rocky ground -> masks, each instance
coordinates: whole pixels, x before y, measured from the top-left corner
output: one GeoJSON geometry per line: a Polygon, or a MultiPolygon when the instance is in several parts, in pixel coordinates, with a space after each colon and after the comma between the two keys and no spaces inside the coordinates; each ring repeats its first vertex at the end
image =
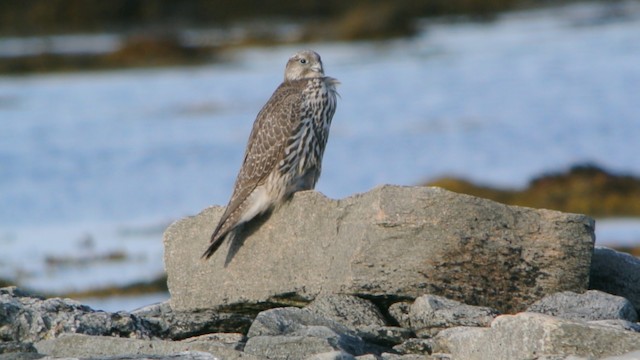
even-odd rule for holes
{"type": "Polygon", "coordinates": [[[172,300],[130,312],[107,313],[93,310],[71,299],[43,299],[12,287],[0,289],[0,359],[76,358],[87,359],[566,359],[640,359],[640,260],[631,255],[593,246],[593,221],[586,216],[508,206],[435,188],[385,187],[339,201],[330,200],[315,192],[303,192],[274,214],[251,226],[207,262],[197,258],[206,246],[210,224],[222,211],[214,207],[173,224],[165,233],[165,258],[172,300]]]}
{"type": "Polygon", "coordinates": [[[3,308],[0,351],[2,359],[32,358],[147,359],[350,359],[548,359],[595,359],[618,355],[615,359],[637,359],[640,355],[640,326],[635,308],[628,299],[593,290],[583,293],[563,292],[550,295],[531,305],[526,311],[512,315],[501,315],[497,309],[468,305],[436,295],[423,295],[414,300],[395,303],[387,309],[382,309],[370,301],[354,295],[329,294],[320,296],[305,307],[281,307],[263,311],[254,316],[208,310],[175,312],[168,303],[157,304],[130,313],[112,313],[96,312],[72,300],[33,298],[15,288],[3,288],[0,293],[3,308]]]}

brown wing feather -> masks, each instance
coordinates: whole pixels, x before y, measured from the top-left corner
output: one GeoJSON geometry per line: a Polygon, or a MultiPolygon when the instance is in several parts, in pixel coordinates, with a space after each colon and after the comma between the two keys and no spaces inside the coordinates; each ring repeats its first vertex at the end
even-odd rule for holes
{"type": "Polygon", "coordinates": [[[209,258],[222,243],[226,235],[238,225],[237,220],[247,199],[257,186],[263,184],[268,176],[273,170],[282,157],[286,141],[295,127],[295,123],[300,120],[300,112],[304,82],[296,81],[283,83],[279,86],[258,114],[250,135],[243,162],[234,186],[234,190],[228,205],[211,237],[211,244],[202,257],[209,258]]]}

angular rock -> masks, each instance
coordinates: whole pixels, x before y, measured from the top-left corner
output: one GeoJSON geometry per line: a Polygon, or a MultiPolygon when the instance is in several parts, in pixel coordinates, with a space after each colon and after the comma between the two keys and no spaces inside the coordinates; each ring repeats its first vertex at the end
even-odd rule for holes
{"type": "Polygon", "coordinates": [[[153,340],[144,340],[102,336],[90,336],[78,334],[65,334],[57,338],[41,341],[34,344],[39,353],[57,357],[95,358],[104,357],[115,357],[127,355],[163,356],[186,351],[192,352],[196,351],[209,353],[220,359],[231,360],[260,360],[256,356],[227,348],[218,344],[204,341],[187,342],[179,341],[153,340]]]}
{"type": "Polygon", "coordinates": [[[636,360],[640,359],[640,351],[634,351],[626,354],[620,355],[619,356],[607,357],[599,360],[636,360]]]}
{"type": "Polygon", "coordinates": [[[34,347],[32,343],[19,342],[15,341],[4,341],[0,343],[0,354],[13,353],[35,353],[38,351],[34,347]]]}
{"type": "Polygon", "coordinates": [[[355,333],[364,340],[370,343],[379,345],[383,347],[392,347],[401,343],[415,335],[412,330],[400,327],[386,326],[381,327],[377,326],[360,327],[355,333]]]}
{"type": "Polygon", "coordinates": [[[260,312],[255,319],[250,328],[247,334],[249,338],[257,336],[266,336],[289,335],[310,326],[321,326],[326,327],[338,333],[350,333],[349,328],[333,320],[307,310],[293,307],[276,308],[260,312]]]}
{"type": "Polygon", "coordinates": [[[0,341],[0,360],[36,360],[44,357],[46,355],[38,354],[36,348],[30,343],[23,343],[19,342],[11,341],[4,342],[0,341]]]}
{"type": "Polygon", "coordinates": [[[332,320],[345,326],[366,341],[385,346],[392,346],[401,343],[412,335],[412,331],[408,329],[404,329],[400,327],[386,326],[386,322],[379,310],[372,302],[352,295],[334,294],[323,294],[318,297],[304,309],[311,312],[332,320]]]}
{"type": "Polygon", "coordinates": [[[153,335],[162,339],[180,340],[205,334],[216,333],[246,333],[253,321],[252,317],[243,314],[218,312],[211,309],[206,309],[191,311],[174,311],[168,301],[141,308],[131,313],[146,322],[153,331],[153,335]]]}
{"type": "Polygon", "coordinates": [[[543,356],[536,357],[535,360],[598,360],[592,357],[585,357],[570,355],[541,355],[543,356]]]}
{"type": "Polygon", "coordinates": [[[495,317],[499,315],[497,310],[487,307],[481,307],[468,305],[439,296],[431,295],[423,295],[415,300],[410,309],[410,321],[412,330],[420,337],[429,337],[433,336],[443,329],[460,326],[473,326],[480,327],[489,326],[495,317]]]}
{"type": "Polygon", "coordinates": [[[347,327],[328,318],[304,309],[290,307],[288,308],[276,308],[259,313],[247,334],[248,338],[244,351],[256,355],[279,358],[284,357],[287,353],[298,358],[303,358],[310,355],[323,352],[340,351],[355,355],[363,354],[368,347],[363,340],[347,327]]]}
{"type": "Polygon", "coordinates": [[[306,358],[305,360],[355,360],[356,358],[350,354],[344,352],[338,351],[333,351],[331,352],[322,353],[318,354],[315,354],[306,358]]]}
{"type": "Polygon", "coordinates": [[[228,348],[241,351],[243,350],[246,343],[246,338],[243,334],[235,333],[215,333],[211,334],[207,334],[189,338],[182,340],[187,343],[190,342],[200,342],[202,341],[216,343],[228,348]]]}
{"type": "Polygon", "coordinates": [[[483,359],[507,360],[514,359],[528,359],[539,358],[543,356],[577,356],[599,358],[607,356],[619,355],[640,349],[640,333],[616,329],[606,326],[595,325],[582,321],[561,319],[537,313],[520,313],[516,315],[503,315],[496,318],[492,323],[490,328],[473,328],[465,327],[443,330],[434,338],[436,345],[434,350],[451,354],[454,359],[478,360],[483,359]]]}
{"type": "Polygon", "coordinates": [[[255,336],[248,340],[244,350],[246,354],[251,354],[259,357],[273,359],[303,359],[309,356],[316,354],[335,351],[338,347],[331,343],[328,339],[316,337],[292,336],[255,336]]]}
{"type": "Polygon", "coordinates": [[[360,354],[362,353],[362,343],[356,340],[337,333],[325,327],[307,328],[301,335],[275,336],[258,336],[249,338],[244,349],[245,353],[269,358],[270,359],[303,359],[312,355],[335,351],[360,354]]]}
{"type": "Polygon", "coordinates": [[[640,333],[640,323],[623,320],[597,320],[593,321],[589,321],[589,323],[603,326],[607,326],[623,330],[632,331],[640,333]]]}
{"type": "Polygon", "coordinates": [[[383,353],[381,357],[382,360],[425,360],[425,355],[417,354],[407,354],[401,355],[393,353],[383,353]]]}
{"type": "Polygon", "coordinates": [[[604,247],[597,246],[594,250],[590,274],[590,289],[603,291],[610,294],[621,296],[629,300],[634,306],[637,312],[640,312],[640,259],[629,254],[620,252],[604,247]]]}
{"type": "Polygon", "coordinates": [[[426,339],[412,338],[407,340],[401,344],[393,347],[393,349],[401,354],[431,354],[433,350],[433,339],[426,339]]]}
{"type": "MultiPolygon", "coordinates": [[[[45,355],[39,354],[36,352],[11,352],[13,353],[8,353],[0,355],[0,360],[36,360],[41,359],[47,357],[45,355]]],[[[50,359],[45,359],[48,360],[50,359]]]]}
{"type": "Polygon", "coordinates": [[[400,302],[397,302],[388,307],[388,312],[391,318],[397,322],[401,327],[407,328],[411,328],[410,321],[410,317],[409,315],[412,303],[413,302],[409,302],[404,301],[400,302]]]}
{"type": "Polygon", "coordinates": [[[565,319],[590,321],[601,320],[611,320],[618,319],[633,322],[638,321],[638,316],[632,304],[625,298],[594,290],[591,290],[581,294],[568,291],[549,295],[528,307],[527,311],[551,315],[565,319]]]}
{"type": "Polygon", "coordinates": [[[245,304],[289,304],[293,301],[309,302],[322,293],[342,293],[395,300],[412,299],[426,293],[445,296],[473,305],[492,306],[504,312],[513,312],[524,308],[545,295],[565,290],[582,292],[586,290],[594,237],[594,221],[586,216],[508,206],[487,200],[454,193],[439,188],[383,186],[366,193],[339,200],[331,200],[314,191],[299,192],[278,210],[254,223],[232,241],[223,245],[208,262],[199,260],[208,243],[211,233],[223,211],[220,207],[208,208],[198,215],[173,223],[164,234],[165,261],[172,308],[178,310],[207,309],[245,304]]]}
{"type": "MultiPolygon", "coordinates": [[[[184,352],[166,354],[160,355],[127,355],[115,356],[97,357],[93,357],[89,360],[220,360],[209,353],[197,351],[182,351],[184,352]]],[[[87,359],[71,358],[66,358],[63,360],[85,360],[87,359]]],[[[49,360],[52,359],[48,357],[43,360],[49,360]]]]}
{"type": "Polygon", "coordinates": [[[92,335],[115,336],[144,339],[151,338],[152,334],[146,322],[135,316],[124,312],[111,313],[95,310],[74,300],[57,298],[45,299],[33,296],[14,287],[0,288],[0,341],[34,342],[45,339],[56,337],[65,333],[76,333],[92,335]]]}
{"type": "Polygon", "coordinates": [[[375,305],[369,301],[352,295],[332,294],[325,294],[319,296],[311,303],[304,308],[309,311],[331,319],[346,326],[351,329],[355,330],[366,327],[382,327],[386,325],[385,319],[375,305]]]}
{"type": "Polygon", "coordinates": [[[358,356],[357,355],[356,359],[361,360],[379,360],[377,359],[379,358],[372,354],[366,354],[358,356]]]}
{"type": "Polygon", "coordinates": [[[427,359],[432,360],[453,360],[450,354],[442,353],[432,353],[430,357],[427,359]]]}

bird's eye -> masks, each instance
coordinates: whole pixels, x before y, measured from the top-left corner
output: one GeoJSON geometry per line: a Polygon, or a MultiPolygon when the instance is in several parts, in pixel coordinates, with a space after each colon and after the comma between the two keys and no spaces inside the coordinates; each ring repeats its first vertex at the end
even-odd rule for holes
{"type": "Polygon", "coordinates": [[[307,62],[307,60],[303,58],[298,61],[302,64],[306,64],[307,62]]]}

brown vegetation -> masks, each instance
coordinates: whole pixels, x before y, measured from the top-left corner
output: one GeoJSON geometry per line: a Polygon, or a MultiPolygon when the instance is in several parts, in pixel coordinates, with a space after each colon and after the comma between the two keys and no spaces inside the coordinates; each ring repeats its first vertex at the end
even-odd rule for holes
{"type": "Polygon", "coordinates": [[[580,165],[572,168],[567,172],[545,175],[533,180],[525,190],[505,190],[484,186],[480,186],[467,181],[453,178],[443,178],[427,183],[431,186],[439,186],[455,192],[464,193],[490,199],[507,204],[540,208],[545,208],[568,212],[585,214],[596,217],[629,216],[640,216],[640,178],[627,175],[621,175],[613,174],[594,165],[580,165]]]}
{"type": "Polygon", "coordinates": [[[183,44],[178,37],[172,34],[140,34],[126,38],[122,47],[114,52],[102,54],[67,54],[45,53],[15,57],[0,57],[0,73],[17,74],[57,71],[93,70],[136,67],[146,67],[180,65],[193,65],[206,63],[216,55],[216,49],[209,47],[190,47],[183,44]]]}
{"type": "Polygon", "coordinates": [[[250,0],[185,0],[181,1],[161,0],[117,0],[101,1],[71,0],[40,0],[18,1],[0,0],[0,33],[15,36],[61,33],[118,31],[146,28],[174,29],[187,26],[207,27],[252,19],[274,18],[300,20],[339,19],[346,16],[352,17],[359,13],[362,21],[373,15],[367,26],[373,25],[380,17],[374,13],[383,10],[393,13],[400,13],[409,18],[449,15],[468,15],[474,17],[485,17],[529,1],[521,0],[402,0],[395,1],[365,0],[348,1],[332,0],[290,1],[282,0],[266,0],[258,2],[250,0]]]}
{"type": "Polygon", "coordinates": [[[104,60],[109,63],[115,66],[125,67],[132,66],[153,66],[170,65],[178,63],[186,64],[201,63],[211,59],[214,52],[213,48],[185,46],[181,40],[174,34],[166,34],[162,35],[154,34],[139,34],[128,38],[120,49],[106,56],[104,60]]]}

